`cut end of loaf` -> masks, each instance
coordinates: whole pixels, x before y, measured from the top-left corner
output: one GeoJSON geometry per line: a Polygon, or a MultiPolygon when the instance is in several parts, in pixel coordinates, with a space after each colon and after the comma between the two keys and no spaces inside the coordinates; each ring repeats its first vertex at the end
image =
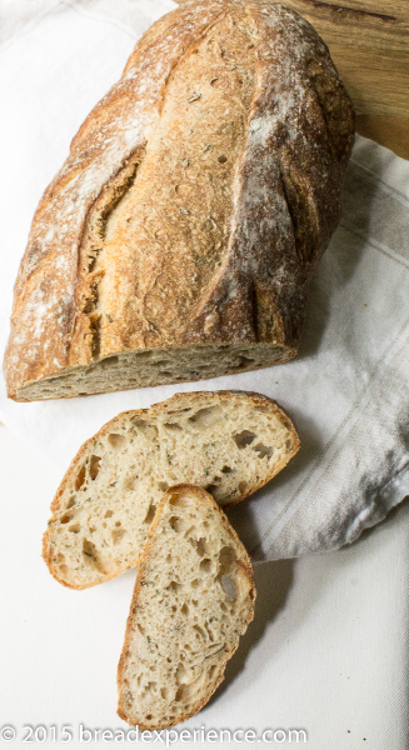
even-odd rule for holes
{"type": "Polygon", "coordinates": [[[147,541],[136,581],[123,650],[118,668],[119,714],[125,721],[141,730],[159,730],[175,726],[195,714],[204,706],[223,679],[226,663],[238,647],[240,635],[244,634],[254,615],[255,589],[250,560],[245,549],[224,515],[210,496],[202,489],[182,484],[167,490],[158,508],[147,541]]]}
{"type": "Polygon", "coordinates": [[[296,356],[298,350],[290,347],[267,344],[217,344],[186,347],[125,352],[112,355],[86,366],[67,367],[54,375],[40,379],[9,391],[9,396],[15,400],[24,402],[91,395],[101,393],[167,384],[208,379],[224,375],[248,371],[284,362],[296,356]]]}

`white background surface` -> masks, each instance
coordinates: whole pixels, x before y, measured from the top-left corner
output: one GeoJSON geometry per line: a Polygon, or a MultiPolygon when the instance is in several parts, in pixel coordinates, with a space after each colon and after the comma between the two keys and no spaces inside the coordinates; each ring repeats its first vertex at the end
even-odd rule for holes
{"type": "MultiPolygon", "coordinates": [[[[406,502],[386,521],[348,549],[291,560],[255,565],[258,594],[256,616],[227,670],[226,679],[206,708],[179,728],[252,728],[259,732],[266,728],[304,728],[308,734],[308,750],[404,750],[409,747],[407,729],[407,645],[409,544],[407,530],[409,506],[406,502]]],[[[23,725],[71,725],[75,738],[66,747],[125,747],[114,742],[80,743],[77,735],[80,722],[90,728],[128,728],[116,714],[116,672],[135,575],[133,570],[100,587],[78,592],[64,588],[52,579],[41,557],[41,539],[49,514],[49,505],[60,478],[60,472],[4,428],[0,427],[1,544],[0,549],[1,586],[0,649],[0,725],[13,724],[18,736],[14,742],[0,743],[0,748],[63,747],[62,743],[22,743],[23,725]]],[[[205,747],[295,747],[295,743],[237,743],[208,743],[205,747]]],[[[127,743],[126,747],[165,747],[158,742],[127,743]]],[[[180,742],[172,747],[204,747],[180,742]]]]}

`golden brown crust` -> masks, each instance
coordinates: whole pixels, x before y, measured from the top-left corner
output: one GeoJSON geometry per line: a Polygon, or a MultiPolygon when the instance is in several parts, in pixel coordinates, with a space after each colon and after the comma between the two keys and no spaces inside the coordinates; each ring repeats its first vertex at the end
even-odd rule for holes
{"type": "MultiPolygon", "coordinates": [[[[204,489],[187,484],[180,484],[169,488],[165,493],[158,507],[153,520],[139,565],[130,608],[123,647],[119,661],[117,675],[119,698],[117,712],[120,717],[129,723],[133,723],[122,709],[121,702],[123,683],[124,665],[126,658],[126,653],[130,645],[131,627],[135,617],[134,610],[137,603],[145,575],[145,568],[149,555],[156,527],[159,525],[163,511],[170,497],[186,491],[193,493],[200,502],[213,505],[220,514],[220,519],[225,530],[233,539],[235,543],[241,551],[245,560],[237,563],[242,569],[249,583],[250,598],[255,601],[257,595],[251,561],[249,556],[236,532],[223,512],[212,497],[204,489]]],[[[168,729],[183,722],[200,711],[208,701],[224,679],[224,668],[218,681],[213,683],[202,699],[198,701],[192,711],[183,715],[174,723],[138,724],[139,731],[168,729]]],[[[224,667],[237,650],[237,646],[229,651],[225,652],[224,667]]],[[[254,608],[245,623],[245,630],[254,618],[254,608]]]]}
{"type": "Polygon", "coordinates": [[[18,399],[23,386],[66,372],[69,367],[87,366],[120,352],[224,344],[271,344],[286,360],[297,352],[306,294],[313,269],[339,219],[341,185],[353,138],[353,110],[323,42],[309,25],[294,12],[267,1],[241,0],[213,0],[186,4],[158,21],[136,45],[121,79],[93,110],[73,140],[67,162],[45,193],[36,213],[17,281],[5,369],[9,396],[18,399]]]}

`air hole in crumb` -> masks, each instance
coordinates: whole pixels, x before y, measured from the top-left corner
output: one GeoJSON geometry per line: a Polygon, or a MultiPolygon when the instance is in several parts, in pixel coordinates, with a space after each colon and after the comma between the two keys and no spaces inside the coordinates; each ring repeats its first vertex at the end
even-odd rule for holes
{"type": "Polygon", "coordinates": [[[264,445],[263,443],[258,443],[257,445],[253,446],[253,450],[260,454],[260,458],[268,457],[269,459],[272,455],[274,451],[273,447],[264,445]]]}
{"type": "Polygon", "coordinates": [[[89,466],[89,473],[91,480],[95,480],[100,470],[101,457],[100,457],[96,455],[92,455],[90,459],[89,466]]]}
{"type": "Polygon", "coordinates": [[[253,358],[247,357],[243,355],[241,355],[240,358],[240,364],[239,362],[240,367],[244,367],[249,365],[253,365],[256,360],[253,358]]]}
{"type": "Polygon", "coordinates": [[[111,534],[112,538],[113,544],[117,544],[122,538],[126,533],[126,529],[113,529],[111,534]]]}
{"type": "Polygon", "coordinates": [[[228,474],[233,472],[233,470],[230,466],[226,465],[221,469],[221,473],[228,474]]]}
{"type": "Polygon", "coordinates": [[[244,494],[247,490],[249,485],[247,484],[249,483],[245,481],[241,481],[238,486],[238,487],[240,494],[244,494]]]}
{"type": "Polygon", "coordinates": [[[178,687],[178,688],[176,692],[175,699],[175,701],[183,701],[187,699],[190,695],[191,690],[189,686],[184,684],[183,684],[178,687]]]}
{"type": "Polygon", "coordinates": [[[191,581],[191,586],[193,589],[197,588],[200,582],[199,579],[196,578],[191,581]]]}
{"type": "Polygon", "coordinates": [[[156,437],[158,434],[158,430],[156,426],[139,417],[132,419],[133,427],[137,428],[137,432],[139,432],[144,435],[149,439],[156,437]]]}
{"type": "Polygon", "coordinates": [[[226,155],[222,155],[218,157],[218,162],[222,164],[226,163],[228,160],[227,156],[226,155]]]}
{"type": "Polygon", "coordinates": [[[158,482],[158,487],[160,491],[165,492],[168,488],[169,486],[167,482],[160,481],[162,482],[158,482]]]}
{"type": "Polygon", "coordinates": [[[126,476],[123,482],[123,490],[126,492],[135,490],[135,486],[138,480],[138,476],[126,476]]]}
{"type": "Polygon", "coordinates": [[[171,430],[175,430],[179,431],[183,429],[181,425],[175,422],[170,423],[169,421],[168,423],[164,423],[164,425],[167,429],[171,430]]]}
{"type": "Polygon", "coordinates": [[[72,520],[72,516],[68,515],[65,515],[61,517],[60,522],[61,524],[65,524],[72,520]]]}
{"type": "Polygon", "coordinates": [[[126,442],[126,438],[123,434],[112,433],[108,435],[108,441],[111,446],[116,449],[118,449],[122,447],[126,442]]]}
{"type": "Polygon", "coordinates": [[[233,547],[225,545],[221,549],[219,553],[219,570],[224,573],[231,569],[232,566],[236,560],[236,553],[233,547]]]}
{"type": "Polygon", "coordinates": [[[236,598],[236,587],[234,579],[229,574],[223,574],[221,577],[221,584],[226,594],[227,601],[234,601],[236,598]]]}
{"type": "Polygon", "coordinates": [[[217,665],[215,664],[213,664],[210,668],[208,672],[208,681],[212,680],[216,670],[217,670],[217,665]]]}
{"type": "Polygon", "coordinates": [[[119,362],[119,358],[118,355],[113,355],[102,360],[98,363],[99,365],[99,369],[105,369],[105,367],[109,367],[119,362]]]}
{"type": "Polygon", "coordinates": [[[120,527],[122,525],[121,521],[117,521],[116,523],[115,521],[115,526],[118,527],[120,527]]]}
{"type": "Polygon", "coordinates": [[[175,592],[181,588],[181,584],[179,582],[175,581],[171,581],[167,587],[165,589],[171,592],[175,592]]]}
{"type": "Polygon", "coordinates": [[[186,683],[188,680],[188,673],[183,663],[179,661],[176,671],[176,678],[178,683],[186,683]]]}
{"type": "Polygon", "coordinates": [[[188,615],[189,611],[189,609],[187,603],[184,603],[181,609],[181,613],[184,615],[188,615]]]}
{"type": "Polygon", "coordinates": [[[91,542],[90,541],[85,539],[83,542],[83,551],[84,555],[91,558],[96,562],[97,560],[97,549],[95,545],[91,542]]]}
{"type": "Polygon", "coordinates": [[[249,445],[255,440],[256,434],[248,430],[244,430],[239,433],[234,434],[232,437],[239,449],[242,449],[249,445]]]}
{"type": "Polygon", "coordinates": [[[200,428],[209,427],[214,425],[222,421],[224,415],[221,406],[214,406],[212,407],[206,407],[199,410],[189,418],[189,422],[194,424],[200,428]]]}
{"type": "Polygon", "coordinates": [[[104,516],[104,518],[109,518],[113,516],[113,511],[111,510],[107,510],[104,516]]]}
{"type": "Polygon", "coordinates": [[[68,527],[68,530],[73,533],[79,533],[80,529],[81,528],[79,523],[72,525],[68,527]]]}
{"type": "Polygon", "coordinates": [[[219,485],[215,483],[211,483],[204,488],[208,493],[212,495],[219,489],[219,485]]]}
{"type": "Polygon", "coordinates": [[[291,450],[293,447],[293,443],[291,439],[287,439],[285,443],[285,447],[289,450],[291,450]]]}
{"type": "Polygon", "coordinates": [[[85,466],[82,466],[77,475],[75,483],[75,489],[78,490],[82,487],[85,481],[85,475],[86,471],[85,466]]]}
{"type": "Polygon", "coordinates": [[[195,541],[196,547],[198,553],[202,558],[207,552],[207,546],[206,542],[204,538],[200,538],[199,540],[195,541]]]}
{"type": "Polygon", "coordinates": [[[182,519],[176,516],[172,516],[169,521],[169,523],[172,529],[176,532],[180,532],[183,528],[183,523],[182,519]]]}
{"type": "Polygon", "coordinates": [[[169,500],[169,504],[173,506],[187,507],[191,506],[193,501],[192,497],[187,494],[183,491],[179,491],[174,493],[169,500]]]}
{"type": "Polygon", "coordinates": [[[74,495],[70,497],[68,502],[66,508],[69,509],[74,506],[76,501],[76,497],[74,495]]]}
{"type": "Polygon", "coordinates": [[[65,561],[65,557],[62,553],[58,553],[55,559],[55,562],[58,564],[60,564],[64,562],[65,561]]]}
{"type": "Polygon", "coordinates": [[[199,567],[201,571],[206,572],[206,573],[211,571],[212,567],[212,563],[211,559],[207,558],[204,558],[200,563],[199,567]]]}
{"type": "Polygon", "coordinates": [[[154,518],[156,510],[156,505],[152,503],[150,503],[147,513],[144,519],[144,523],[149,524],[151,524],[154,518]]]}
{"type": "Polygon", "coordinates": [[[145,630],[142,625],[138,622],[137,621],[136,625],[139,631],[142,635],[145,635],[145,630]]]}
{"type": "Polygon", "coordinates": [[[193,625],[193,628],[200,638],[205,638],[205,634],[204,630],[198,625],[197,624],[193,625]]]}

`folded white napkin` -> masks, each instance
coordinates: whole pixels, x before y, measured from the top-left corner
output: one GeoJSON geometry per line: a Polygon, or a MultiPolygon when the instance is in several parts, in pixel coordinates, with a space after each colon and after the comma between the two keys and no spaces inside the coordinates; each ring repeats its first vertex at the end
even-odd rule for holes
{"type": "MultiPolygon", "coordinates": [[[[311,287],[302,346],[298,360],[272,368],[190,384],[151,388],[64,401],[18,404],[6,399],[4,382],[0,387],[0,418],[18,434],[65,470],[82,442],[121,410],[144,407],[182,390],[234,388],[261,392],[276,399],[295,419],[303,445],[298,455],[270,485],[229,513],[254,558],[280,558],[339,546],[357,538],[363,529],[380,521],[409,491],[409,306],[409,163],[369,141],[358,137],[344,187],[344,217],[320,264],[311,287]]],[[[35,208],[44,189],[65,159],[70,140],[93,105],[119,77],[136,39],[156,18],[176,6],[168,0],[82,0],[15,0],[2,4],[0,23],[0,98],[5,110],[0,120],[2,233],[0,291],[0,346],[3,351],[7,338],[13,285],[35,208]]]]}

